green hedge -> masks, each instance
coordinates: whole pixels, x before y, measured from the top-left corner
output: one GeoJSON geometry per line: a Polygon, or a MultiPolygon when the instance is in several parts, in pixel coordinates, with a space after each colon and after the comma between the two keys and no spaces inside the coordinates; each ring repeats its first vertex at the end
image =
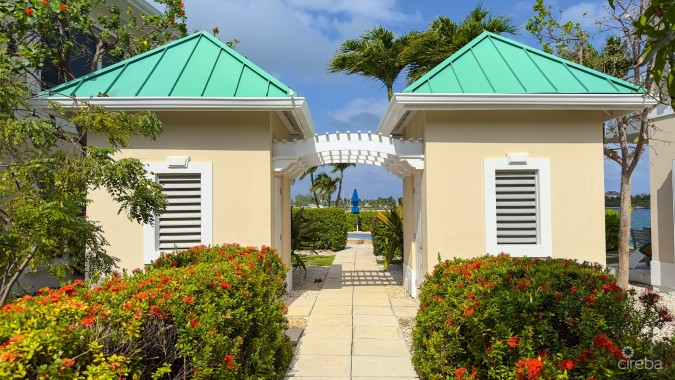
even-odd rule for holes
{"type": "MultiPolygon", "coordinates": [[[[348,218],[349,214],[340,208],[305,208],[302,215],[320,231],[320,236],[315,245],[315,249],[328,249],[334,251],[339,251],[346,248],[347,236],[347,232],[350,231],[350,224],[348,218]]],[[[292,209],[294,214],[299,209],[292,209]]]]}
{"type": "Polygon", "coordinates": [[[648,290],[635,297],[618,287],[615,278],[599,267],[567,260],[516,258],[501,255],[439,263],[423,285],[413,338],[414,353],[413,362],[420,379],[564,379],[622,379],[675,378],[675,338],[659,341],[654,338],[654,328],[660,328],[673,319],[673,315],[657,304],[659,296],[648,290]],[[635,361],[640,359],[659,360],[660,370],[646,370],[635,365],[628,369],[627,351],[635,361]]]}
{"type": "Polygon", "coordinates": [[[292,357],[292,346],[284,334],[286,326],[285,307],[279,299],[285,288],[284,280],[286,269],[278,255],[268,248],[256,249],[229,245],[215,248],[197,247],[175,254],[162,255],[146,272],[139,271],[133,276],[114,275],[90,291],[81,280],[56,290],[44,288],[35,297],[27,296],[3,307],[0,313],[0,379],[22,378],[171,379],[177,378],[204,379],[275,379],[283,377],[292,357]]]}
{"type": "Polygon", "coordinates": [[[620,212],[615,210],[609,209],[605,209],[605,224],[606,246],[606,251],[614,251],[618,250],[619,233],[620,221],[620,212]]]}

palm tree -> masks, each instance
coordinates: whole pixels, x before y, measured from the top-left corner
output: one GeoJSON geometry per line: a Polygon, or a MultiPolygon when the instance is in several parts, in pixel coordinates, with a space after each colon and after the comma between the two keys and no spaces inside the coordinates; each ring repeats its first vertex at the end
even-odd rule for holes
{"type": "Polygon", "coordinates": [[[404,240],[403,229],[403,206],[402,199],[399,198],[398,205],[385,212],[377,212],[376,217],[379,223],[374,226],[373,236],[384,238],[385,248],[383,254],[385,259],[384,264],[385,271],[391,262],[395,255],[402,256],[404,240]]]}
{"type": "Polygon", "coordinates": [[[339,180],[338,191],[336,201],[336,207],[339,207],[342,200],[341,195],[342,186],[343,182],[344,172],[348,167],[354,167],[357,165],[353,163],[338,163],[330,165],[334,168],[332,168],[331,173],[333,174],[337,172],[340,173],[338,178],[339,180]]]}
{"type": "Polygon", "coordinates": [[[310,177],[310,191],[312,192],[315,203],[317,207],[319,207],[319,203],[317,194],[316,190],[312,190],[315,186],[316,184],[314,176],[314,174],[318,168],[317,165],[306,170],[299,178],[299,180],[303,180],[305,178],[309,175],[310,177]]]}
{"type": "Polygon", "coordinates": [[[359,39],[349,40],[343,42],[329,63],[329,69],[331,73],[343,72],[350,75],[356,74],[381,81],[387,89],[389,100],[393,95],[393,85],[396,80],[406,65],[402,60],[401,54],[408,43],[409,34],[397,37],[389,30],[381,26],[367,31],[359,39]]]}
{"type": "Polygon", "coordinates": [[[318,191],[321,196],[327,196],[328,207],[331,207],[331,199],[332,195],[337,189],[337,184],[340,178],[334,178],[330,177],[327,173],[323,172],[317,175],[315,185],[309,190],[314,192],[318,191]]]}
{"type": "Polygon", "coordinates": [[[414,34],[409,37],[409,42],[402,54],[403,63],[408,64],[407,73],[407,82],[411,83],[418,79],[474,39],[484,31],[488,31],[496,34],[507,33],[515,34],[519,29],[512,24],[511,19],[502,15],[492,16],[489,9],[484,9],[480,2],[464,19],[459,25],[445,16],[439,16],[429,25],[429,29],[423,32],[414,34]]]}

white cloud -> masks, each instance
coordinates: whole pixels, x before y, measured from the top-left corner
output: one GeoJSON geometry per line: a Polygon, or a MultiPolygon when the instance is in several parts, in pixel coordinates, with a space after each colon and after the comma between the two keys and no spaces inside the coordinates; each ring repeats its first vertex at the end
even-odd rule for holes
{"type": "Polygon", "coordinates": [[[374,115],[379,119],[383,115],[388,103],[385,99],[377,99],[355,98],[343,108],[329,111],[329,115],[336,120],[346,123],[361,115],[366,114],[374,115]]]}
{"type": "Polygon", "coordinates": [[[377,21],[388,22],[395,22],[408,21],[411,16],[398,10],[397,0],[286,0],[286,3],[293,7],[312,12],[323,12],[336,15],[345,15],[349,18],[357,16],[377,21]]]}
{"type": "Polygon", "coordinates": [[[568,21],[579,23],[582,28],[588,31],[592,31],[597,28],[596,20],[597,21],[601,20],[607,16],[606,3],[602,2],[588,2],[582,1],[563,10],[560,15],[560,21],[564,23],[568,21]]]}

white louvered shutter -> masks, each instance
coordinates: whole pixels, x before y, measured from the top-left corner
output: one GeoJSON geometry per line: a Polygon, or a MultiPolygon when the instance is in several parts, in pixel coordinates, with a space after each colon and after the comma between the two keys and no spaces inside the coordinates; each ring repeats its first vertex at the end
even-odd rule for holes
{"type": "Polygon", "coordinates": [[[167,197],[168,205],[166,211],[157,218],[157,248],[161,251],[170,251],[174,249],[186,249],[201,243],[201,236],[202,218],[201,209],[202,205],[201,174],[183,173],[179,174],[158,174],[158,181],[167,197]]]}
{"type": "Polygon", "coordinates": [[[502,245],[534,245],[538,243],[538,214],[537,199],[538,195],[537,184],[537,170],[524,170],[520,171],[510,170],[498,170],[495,172],[496,198],[497,244],[502,245]]]}

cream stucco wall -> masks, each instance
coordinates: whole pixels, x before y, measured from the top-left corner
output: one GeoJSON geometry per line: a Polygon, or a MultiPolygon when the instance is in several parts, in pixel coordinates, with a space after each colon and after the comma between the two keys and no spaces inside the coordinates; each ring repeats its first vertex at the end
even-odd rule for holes
{"type": "Polygon", "coordinates": [[[675,257],[673,211],[673,200],[672,171],[675,158],[675,114],[660,119],[655,122],[656,130],[650,141],[650,187],[652,242],[652,262],[651,266],[652,286],[666,290],[675,290],[675,257]]]}
{"type": "MultiPolygon", "coordinates": [[[[135,138],[132,142],[133,149],[124,149],[118,157],[135,157],[144,162],[165,162],[167,156],[189,156],[191,162],[212,162],[213,172],[213,244],[236,243],[255,246],[273,245],[273,222],[274,198],[271,190],[274,186],[273,175],[271,171],[271,154],[272,132],[279,133],[278,123],[271,121],[276,117],[267,112],[162,112],[157,114],[163,123],[164,133],[155,141],[135,138]]],[[[126,269],[143,267],[143,227],[135,222],[130,222],[125,215],[117,215],[118,207],[104,191],[98,190],[90,194],[93,202],[87,209],[89,218],[100,222],[110,245],[107,253],[120,259],[119,266],[126,269]]],[[[91,144],[104,145],[105,141],[101,137],[90,136],[91,144]]]]}
{"type": "Polygon", "coordinates": [[[426,271],[431,271],[439,253],[443,259],[457,257],[467,258],[486,254],[485,203],[483,168],[485,158],[506,158],[506,153],[527,152],[530,158],[550,158],[551,186],[551,215],[553,256],[592,261],[605,264],[604,233],[604,188],[602,123],[605,116],[598,111],[427,111],[424,131],[425,151],[424,192],[423,203],[424,211],[426,271]]]}

